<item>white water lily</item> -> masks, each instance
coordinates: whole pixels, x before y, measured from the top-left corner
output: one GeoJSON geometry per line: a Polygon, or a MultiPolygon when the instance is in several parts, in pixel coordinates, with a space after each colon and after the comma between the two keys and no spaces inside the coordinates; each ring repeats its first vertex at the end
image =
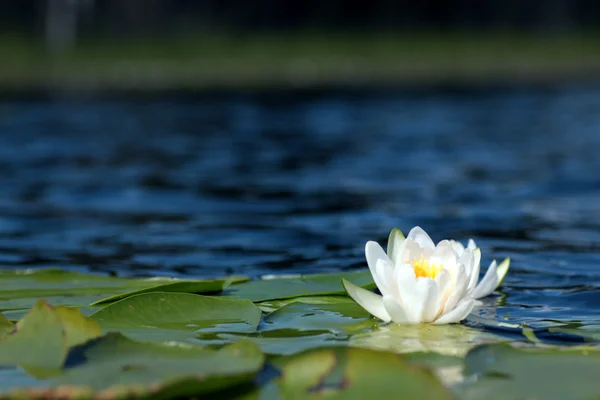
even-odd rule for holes
{"type": "Polygon", "coordinates": [[[434,323],[443,324],[459,322],[468,316],[478,299],[489,295],[501,284],[508,270],[510,262],[508,258],[497,267],[495,259],[478,285],[481,252],[473,240],[469,240],[467,247],[453,240],[442,240],[436,246],[427,233],[419,227],[415,227],[409,233],[406,239],[398,229],[391,230],[387,255],[378,243],[371,241],[367,242],[365,249],[367,262],[374,280],[382,296],[344,281],[344,286],[347,292],[357,303],[374,316],[386,322],[392,321],[398,324],[434,323]]]}

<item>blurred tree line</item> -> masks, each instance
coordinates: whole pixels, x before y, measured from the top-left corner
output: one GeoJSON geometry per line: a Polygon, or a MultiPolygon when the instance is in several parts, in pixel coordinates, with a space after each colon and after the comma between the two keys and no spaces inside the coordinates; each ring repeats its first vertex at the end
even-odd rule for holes
{"type": "Polygon", "coordinates": [[[57,31],[75,29],[78,35],[89,36],[120,35],[157,35],[183,31],[210,30],[266,31],[298,29],[337,30],[360,29],[383,30],[421,29],[487,29],[510,30],[543,30],[586,29],[595,28],[600,16],[600,0],[428,0],[418,1],[402,0],[398,1],[388,0],[289,0],[257,0],[253,1],[225,0],[1,0],[0,5],[0,26],[4,33],[33,34],[43,33],[61,35],[57,31]]]}
{"type": "Polygon", "coordinates": [[[55,13],[75,18],[78,32],[83,35],[128,34],[158,34],[184,30],[212,29],[257,30],[307,29],[442,29],[534,29],[595,28],[600,16],[600,2],[596,0],[430,0],[419,1],[401,0],[302,0],[257,0],[253,1],[227,0],[4,0],[0,2],[0,25],[4,31],[15,31],[26,34],[43,32],[50,14],[55,13]]]}

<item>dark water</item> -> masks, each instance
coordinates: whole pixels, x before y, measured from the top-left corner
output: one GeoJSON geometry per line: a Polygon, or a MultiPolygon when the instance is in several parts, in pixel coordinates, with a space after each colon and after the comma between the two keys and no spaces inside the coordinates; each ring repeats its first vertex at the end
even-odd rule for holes
{"type": "Polygon", "coordinates": [[[562,323],[593,325],[600,322],[600,91],[578,88],[557,88],[549,90],[517,90],[444,93],[261,95],[235,94],[190,98],[0,101],[0,268],[58,267],[133,275],[164,275],[208,277],[234,273],[255,276],[274,273],[338,271],[365,267],[363,245],[371,238],[383,243],[394,225],[406,230],[418,223],[436,239],[474,237],[482,248],[485,266],[494,258],[512,257],[512,267],[501,295],[489,300],[498,304],[497,317],[543,325],[562,323]]]}

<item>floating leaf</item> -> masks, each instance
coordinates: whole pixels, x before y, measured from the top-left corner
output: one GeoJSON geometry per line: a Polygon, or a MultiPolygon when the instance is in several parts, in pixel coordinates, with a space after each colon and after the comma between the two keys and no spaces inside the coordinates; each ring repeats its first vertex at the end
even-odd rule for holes
{"type": "Polygon", "coordinates": [[[105,331],[120,331],[133,338],[148,341],[190,340],[203,332],[254,332],[260,322],[261,310],[248,300],[205,296],[182,293],[149,293],[132,296],[114,303],[100,310],[91,316],[100,326],[105,331]]]}
{"type": "Polygon", "coordinates": [[[142,279],[130,279],[78,273],[51,269],[32,271],[0,271],[0,310],[20,310],[32,308],[38,298],[43,298],[55,306],[62,305],[82,307],[107,296],[136,289],[155,286],[162,281],[142,279]]]}
{"type": "Polygon", "coordinates": [[[316,399],[325,398],[363,399],[367,398],[448,399],[453,398],[430,370],[421,366],[411,365],[401,355],[365,349],[351,348],[331,348],[314,350],[294,356],[278,359],[275,364],[281,368],[281,376],[273,380],[264,391],[274,392],[284,399],[316,399]]]}
{"type": "Polygon", "coordinates": [[[514,348],[508,345],[482,345],[470,351],[465,360],[465,375],[476,375],[477,379],[469,379],[456,389],[460,397],[466,399],[501,399],[505,400],[518,399],[588,399],[600,397],[600,351],[595,349],[555,348],[514,348]]]}
{"type": "Polygon", "coordinates": [[[300,332],[296,330],[280,330],[278,331],[267,332],[252,334],[238,334],[226,333],[218,334],[211,340],[204,338],[200,343],[209,344],[219,344],[235,342],[242,340],[250,341],[258,345],[265,354],[276,355],[292,355],[306,350],[337,345],[342,346],[347,345],[346,337],[325,331],[310,331],[300,332]]]}
{"type": "Polygon", "coordinates": [[[173,282],[165,283],[150,287],[136,290],[111,296],[97,301],[91,304],[93,306],[114,302],[137,294],[157,292],[172,292],[183,293],[202,294],[219,292],[233,283],[237,283],[247,281],[247,277],[234,277],[206,280],[177,280],[173,282]]]}
{"type": "Polygon", "coordinates": [[[279,278],[275,279],[251,281],[230,286],[223,294],[235,297],[248,299],[257,302],[278,299],[285,299],[303,296],[330,295],[335,295],[346,294],[341,282],[342,278],[348,280],[356,285],[369,289],[375,288],[370,272],[367,270],[354,272],[323,274],[302,275],[301,277],[291,278],[279,278]]]}
{"type": "Polygon", "coordinates": [[[346,301],[341,301],[331,304],[309,304],[301,302],[295,302],[285,306],[265,316],[258,332],[272,331],[282,329],[288,329],[300,331],[312,331],[319,330],[328,331],[336,333],[351,333],[360,331],[377,324],[376,320],[370,317],[370,314],[352,300],[346,297],[346,301]]]}
{"type": "Polygon", "coordinates": [[[330,296],[308,296],[277,300],[270,300],[258,303],[257,306],[264,312],[272,312],[292,303],[299,303],[319,305],[320,304],[342,304],[355,303],[347,296],[328,295],[330,296]]]}
{"type": "Polygon", "coordinates": [[[101,331],[99,325],[93,320],[80,313],[78,309],[70,307],[59,306],[54,309],[55,312],[58,316],[63,327],[65,338],[66,346],[70,347],[87,342],[88,340],[101,336],[101,331]]]}
{"type": "Polygon", "coordinates": [[[100,329],[95,322],[85,317],[75,308],[58,307],[54,308],[40,299],[25,317],[17,323],[15,331],[11,333],[6,333],[0,342],[0,364],[9,365],[19,365],[25,368],[34,375],[43,377],[57,373],[63,362],[69,347],[85,342],[100,335],[100,329]]]}
{"type": "Polygon", "coordinates": [[[13,323],[11,322],[5,317],[0,314],[0,340],[2,339],[12,331],[14,327],[13,323]]]}
{"type": "Polygon", "coordinates": [[[262,366],[265,357],[253,343],[241,342],[215,350],[189,346],[178,346],[149,343],[137,343],[116,333],[107,335],[71,350],[66,363],[67,370],[64,374],[50,381],[51,388],[25,389],[16,390],[11,393],[12,397],[40,398],[134,398],[138,397],[151,398],[189,398],[208,392],[225,389],[251,380],[262,366]]]}
{"type": "Polygon", "coordinates": [[[9,365],[17,365],[48,370],[57,369],[61,367],[67,351],[67,343],[61,318],[51,306],[41,300],[35,303],[33,308],[16,326],[16,332],[5,337],[0,343],[0,364],[9,365]]]}
{"type": "Polygon", "coordinates": [[[204,344],[217,344],[244,339],[252,341],[260,346],[263,351],[269,354],[284,355],[290,355],[305,350],[338,344],[342,345],[352,333],[364,331],[378,324],[367,312],[350,299],[346,297],[340,297],[333,302],[325,302],[326,297],[314,298],[296,298],[300,301],[293,301],[264,317],[257,332],[245,334],[218,334],[212,337],[202,336],[204,344]],[[299,299],[309,299],[308,303],[299,299]]]}

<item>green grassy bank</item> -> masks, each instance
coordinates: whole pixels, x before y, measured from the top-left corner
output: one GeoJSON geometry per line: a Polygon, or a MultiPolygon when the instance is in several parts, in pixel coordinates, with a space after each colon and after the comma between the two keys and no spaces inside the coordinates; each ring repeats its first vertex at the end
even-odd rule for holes
{"type": "Polygon", "coordinates": [[[169,38],[81,40],[73,49],[56,54],[49,54],[40,41],[0,37],[0,91],[32,90],[58,87],[79,90],[136,90],[236,88],[339,87],[381,87],[397,85],[450,84],[558,83],[600,78],[600,33],[583,33],[558,36],[538,35],[417,33],[407,34],[326,34],[307,33],[276,35],[221,35],[207,34],[183,35],[169,38]]]}

